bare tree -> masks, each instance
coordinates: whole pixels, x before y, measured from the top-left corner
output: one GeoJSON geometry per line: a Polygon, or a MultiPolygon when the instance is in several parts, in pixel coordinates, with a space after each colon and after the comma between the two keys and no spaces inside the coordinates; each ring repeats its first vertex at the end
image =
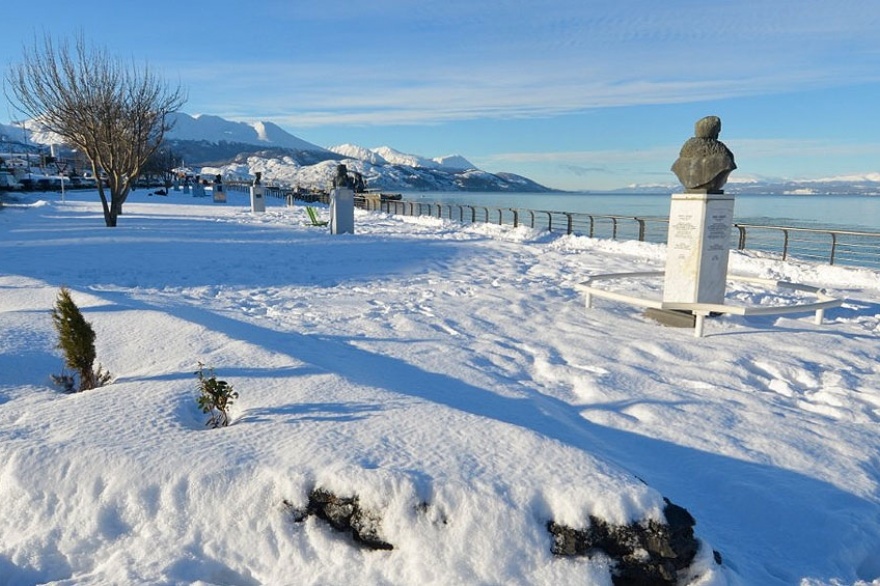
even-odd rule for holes
{"type": "Polygon", "coordinates": [[[109,54],[106,50],[87,46],[81,34],[72,47],[67,41],[57,44],[47,34],[41,44],[35,41],[33,48],[25,48],[22,62],[11,67],[7,75],[7,98],[14,98],[20,111],[36,120],[45,130],[55,133],[71,146],[83,152],[90,161],[103,207],[106,226],[114,228],[131,187],[147,160],[158,148],[172,124],[168,115],[180,108],[186,99],[180,87],[171,88],[145,65],[127,64],[109,54]]]}
{"type": "Polygon", "coordinates": [[[183,157],[168,146],[163,145],[155,151],[151,157],[147,160],[142,169],[142,173],[149,179],[159,178],[161,180],[170,184],[174,176],[174,169],[183,164],[183,157]]]}

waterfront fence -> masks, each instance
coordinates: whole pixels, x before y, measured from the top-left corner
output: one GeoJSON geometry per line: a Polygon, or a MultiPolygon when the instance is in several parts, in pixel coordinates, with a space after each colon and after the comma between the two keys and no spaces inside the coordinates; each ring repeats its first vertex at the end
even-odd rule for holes
{"type": "MultiPolygon", "coordinates": [[[[383,199],[378,209],[390,214],[412,216],[427,216],[451,220],[464,224],[481,223],[528,227],[552,232],[615,240],[633,240],[643,242],[667,244],[668,218],[659,216],[638,216],[606,215],[460,204],[383,199]]],[[[834,265],[855,266],[880,269],[880,232],[875,232],[754,224],[735,223],[731,232],[731,249],[761,252],[782,260],[791,258],[834,265]]],[[[310,203],[329,203],[329,194],[325,192],[295,193],[289,189],[265,186],[265,196],[281,199],[292,205],[293,198],[310,203]]],[[[354,201],[357,207],[375,209],[374,200],[357,194],[354,201]]],[[[226,185],[228,190],[248,191],[251,184],[234,182],[226,185]]]]}
{"type": "MultiPolygon", "coordinates": [[[[398,200],[388,200],[381,203],[382,211],[397,215],[438,217],[464,223],[488,223],[502,225],[521,226],[573,235],[619,240],[629,240],[666,244],[668,231],[668,218],[656,216],[634,216],[606,215],[511,208],[499,208],[486,206],[398,200]]],[[[785,260],[792,258],[821,263],[880,268],[880,233],[831,229],[735,223],[731,232],[731,249],[757,251],[785,260]]]]}

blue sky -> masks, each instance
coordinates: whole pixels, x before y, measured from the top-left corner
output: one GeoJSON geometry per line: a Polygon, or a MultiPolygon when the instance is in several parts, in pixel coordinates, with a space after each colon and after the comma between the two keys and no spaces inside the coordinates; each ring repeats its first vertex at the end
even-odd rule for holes
{"type": "MultiPolygon", "coordinates": [[[[491,2],[412,0],[254,0],[250,2],[82,0],[50,4],[6,2],[0,46],[0,65],[5,73],[44,32],[61,39],[83,31],[86,39],[123,58],[150,65],[189,92],[183,112],[212,114],[235,120],[274,122],[297,136],[324,147],[347,142],[367,147],[386,146],[429,157],[460,153],[484,170],[518,172],[553,188],[606,190],[635,183],[676,183],[670,167],[698,118],[714,113],[723,119],[722,139],[735,154],[739,168],[731,178],[812,178],[880,172],[880,0],[495,0],[491,2]]],[[[19,117],[10,106],[0,109],[0,122],[19,117]]]]}

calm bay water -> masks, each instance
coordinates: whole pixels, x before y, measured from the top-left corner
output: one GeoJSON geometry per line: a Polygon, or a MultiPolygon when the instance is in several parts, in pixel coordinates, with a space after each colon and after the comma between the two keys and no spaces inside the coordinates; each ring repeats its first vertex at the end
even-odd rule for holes
{"type": "MultiPolygon", "coordinates": [[[[880,197],[857,195],[749,195],[736,195],[734,218],[737,223],[805,227],[824,227],[845,230],[880,232],[880,197]]],[[[537,193],[455,192],[407,192],[402,195],[407,200],[453,204],[476,205],[498,208],[513,208],[607,215],[650,217],[668,217],[670,194],[537,193]]]]}

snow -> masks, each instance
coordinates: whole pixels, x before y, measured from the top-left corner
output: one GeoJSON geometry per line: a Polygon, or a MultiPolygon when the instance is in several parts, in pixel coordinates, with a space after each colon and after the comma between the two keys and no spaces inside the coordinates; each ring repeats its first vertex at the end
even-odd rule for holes
{"type": "MultiPolygon", "coordinates": [[[[661,269],[665,252],[661,245],[588,239],[494,225],[463,226],[435,218],[407,218],[356,210],[356,235],[335,235],[307,225],[304,209],[269,200],[266,214],[250,213],[247,193],[229,192],[227,205],[176,194],[165,198],[136,191],[115,229],[106,229],[95,193],[40,194],[0,210],[0,585],[187,584],[611,584],[607,558],[562,559],[551,555],[547,520],[585,527],[591,514],[613,522],[662,518],[663,496],[690,510],[702,552],[682,585],[880,585],[880,345],[880,272],[732,254],[732,272],[824,286],[847,301],[816,326],[810,314],[771,318],[724,316],[707,322],[705,338],[661,327],[626,305],[600,300],[588,311],[574,286],[588,274],[661,269]],[[49,312],[60,287],[65,285],[95,329],[98,361],[115,376],[110,386],[78,394],[63,395],[49,381],[62,367],[49,312]],[[313,518],[296,524],[285,502],[301,507],[315,486],[354,496],[382,517],[381,532],[394,551],[369,552],[313,518]],[[195,371],[200,360],[239,391],[229,428],[210,430],[197,406],[195,371]]],[[[756,305],[780,294],[732,280],[730,296],[756,305]]],[[[636,291],[653,285],[631,281],[636,291]]]]}
{"type": "Polygon", "coordinates": [[[437,163],[441,168],[457,170],[465,170],[476,169],[475,165],[462,156],[453,154],[434,158],[433,161],[437,163]]]}
{"type": "Polygon", "coordinates": [[[425,158],[418,155],[404,153],[388,146],[383,146],[369,149],[389,163],[393,165],[399,165],[417,168],[425,168],[429,169],[438,168],[439,164],[434,160],[425,158]]]}
{"type": "Polygon", "coordinates": [[[355,159],[369,163],[372,165],[384,165],[388,162],[377,153],[365,147],[348,143],[334,146],[327,149],[350,159],[355,159]]]}
{"type": "Polygon", "coordinates": [[[180,112],[176,112],[171,115],[173,126],[168,135],[169,139],[192,140],[215,142],[225,141],[230,142],[237,142],[262,146],[275,146],[308,151],[323,151],[324,149],[297,137],[287,132],[272,122],[238,122],[227,120],[219,116],[200,114],[193,116],[180,112]]]}

